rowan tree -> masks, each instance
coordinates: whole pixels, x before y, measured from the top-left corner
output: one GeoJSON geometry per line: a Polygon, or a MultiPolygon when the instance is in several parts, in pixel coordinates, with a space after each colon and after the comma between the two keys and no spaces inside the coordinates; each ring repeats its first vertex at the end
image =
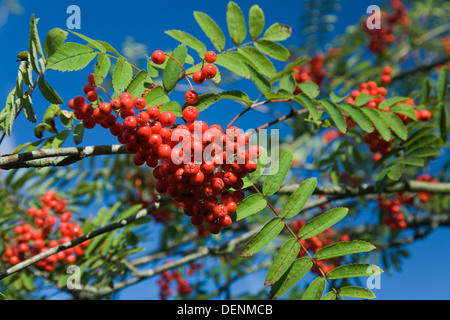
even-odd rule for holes
{"type": "Polygon", "coordinates": [[[158,38],[151,40],[152,52],[135,63],[107,42],[73,31],[54,28],[42,38],[38,31],[38,17],[30,17],[29,48],[17,48],[18,76],[0,115],[1,140],[21,129],[14,123],[25,116],[36,136],[0,158],[0,281],[1,297],[12,299],[45,298],[45,288],[64,293],[75,299],[112,299],[132,285],[146,281],[161,299],[315,299],[376,298],[363,280],[399,268],[408,251],[403,246],[428,236],[435,228],[449,226],[448,137],[448,67],[450,48],[448,23],[435,7],[449,8],[445,1],[416,2],[408,4],[395,0],[382,9],[380,30],[367,28],[367,17],[325,46],[311,44],[288,49],[282,42],[291,36],[293,29],[284,23],[265,24],[266,13],[255,3],[246,14],[233,0],[216,12],[194,11],[193,18],[209,42],[199,40],[200,36],[180,30],[168,30],[162,37],[171,37],[180,43],[170,51],[158,47],[158,38]],[[62,97],[56,91],[59,84],[48,81],[49,73],[83,74],[86,82],[69,84],[79,88],[77,96],[62,97]],[[233,104],[242,106],[242,111],[211,122],[202,121],[202,112],[233,104]],[[231,287],[257,271],[265,274],[257,288],[235,294],[231,287]],[[251,129],[247,120],[261,112],[272,119],[251,129]],[[107,133],[104,145],[86,145],[83,138],[107,133]],[[41,95],[50,106],[35,105],[35,95],[41,95]],[[227,25],[217,25],[214,18],[225,13],[227,25]],[[242,89],[241,82],[252,86],[248,92],[242,89]],[[287,128],[290,133],[277,136],[287,128]]]}

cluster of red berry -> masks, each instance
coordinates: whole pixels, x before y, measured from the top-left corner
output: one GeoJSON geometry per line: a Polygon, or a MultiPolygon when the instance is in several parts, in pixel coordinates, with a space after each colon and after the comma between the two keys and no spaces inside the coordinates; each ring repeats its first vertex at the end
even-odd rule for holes
{"type": "MultiPolygon", "coordinates": [[[[312,57],[310,61],[308,61],[305,65],[297,66],[293,69],[295,82],[298,84],[303,82],[310,81],[314,82],[320,86],[322,82],[326,75],[326,71],[324,67],[324,61],[325,57],[323,54],[319,54],[312,57]]],[[[297,84],[294,93],[295,95],[300,93],[302,91],[297,84]]]]}
{"type": "MultiPolygon", "coordinates": [[[[308,239],[300,239],[300,242],[305,249],[309,252],[316,253],[320,249],[326,246],[332,245],[337,241],[341,242],[344,241],[350,241],[350,237],[346,234],[342,234],[336,239],[336,234],[330,227],[321,233],[308,239]]],[[[317,260],[316,263],[311,270],[315,273],[320,274],[318,267],[320,267],[324,273],[327,273],[333,269],[339,264],[339,260],[337,259],[331,261],[317,260]]],[[[298,233],[305,224],[305,222],[302,218],[292,223],[292,228],[295,233],[298,233]]],[[[306,254],[306,252],[302,247],[297,257],[304,257],[306,254]]]]}
{"type": "MultiPolygon", "coordinates": [[[[159,296],[161,300],[165,300],[173,294],[172,290],[170,286],[172,281],[176,281],[176,289],[179,295],[183,296],[187,296],[191,293],[193,289],[189,282],[177,271],[175,270],[172,271],[166,270],[161,273],[161,277],[158,281],[158,285],[160,289],[159,296]]],[[[186,273],[190,276],[197,270],[202,268],[202,264],[196,263],[194,262],[190,264],[190,265],[186,273]]]]}
{"type": "Polygon", "coordinates": [[[383,219],[383,223],[387,225],[391,230],[398,229],[405,229],[407,226],[404,213],[402,212],[401,205],[406,204],[412,204],[414,197],[407,195],[403,193],[396,193],[395,198],[393,199],[386,199],[382,193],[378,200],[379,207],[385,209],[386,216],[383,219]]]}
{"type": "MultiPolygon", "coordinates": [[[[368,94],[374,97],[361,107],[366,106],[374,109],[378,109],[380,104],[385,100],[388,92],[387,87],[380,86],[374,81],[369,81],[361,84],[358,90],[353,90],[348,98],[346,98],[345,102],[353,105],[356,105],[355,99],[362,94],[368,94]]],[[[363,141],[368,144],[371,152],[374,153],[373,158],[374,162],[379,161],[383,154],[390,151],[392,141],[385,141],[380,135],[376,129],[371,133],[366,133],[363,137],[363,141]]],[[[422,110],[414,110],[416,118],[421,121],[429,121],[431,118],[431,111],[424,109],[422,110]]],[[[389,66],[385,66],[382,71],[381,81],[387,83],[391,80],[390,75],[393,69],[389,66]]],[[[402,114],[397,114],[401,121],[406,124],[413,120],[407,116],[402,114]]],[[[407,104],[415,107],[414,101],[412,99],[405,101],[396,104],[407,104]]],[[[390,111],[390,107],[385,107],[380,111],[390,111]]],[[[347,122],[352,121],[347,118],[347,122]]]]}
{"type": "MultiPolygon", "coordinates": [[[[193,89],[185,93],[185,100],[189,104],[182,113],[185,124],[174,125],[177,119],[172,111],[161,112],[159,106],[146,106],[146,101],[142,96],[133,98],[129,92],[122,93],[118,99],[112,99],[109,103],[104,102],[94,109],[92,105],[88,104],[83,96],[78,96],[69,101],[69,107],[75,110],[75,116],[79,119],[83,119],[83,123],[86,128],[93,128],[96,123],[109,130],[118,139],[119,143],[124,144],[128,153],[134,154],[134,163],[139,166],[146,164],[153,168],[153,176],[158,180],[155,186],[156,191],[162,194],[167,194],[177,202],[183,204],[185,214],[190,217],[192,224],[198,227],[206,223],[210,233],[216,234],[233,222],[230,216],[236,209],[237,204],[244,199],[243,184],[243,177],[257,169],[256,159],[260,157],[260,149],[257,145],[249,146],[250,138],[234,126],[224,131],[220,125],[214,124],[210,126],[204,121],[197,121],[200,112],[194,105],[198,100],[198,95],[193,89]],[[123,124],[117,121],[120,116],[123,120],[123,124]],[[134,107],[138,113],[136,117],[134,107]]],[[[194,83],[200,84],[206,79],[212,79],[218,71],[212,63],[216,61],[216,54],[212,51],[208,51],[203,61],[208,63],[192,75],[194,83]]],[[[89,101],[93,101],[92,89],[96,88],[94,74],[90,74],[84,91],[89,101]]],[[[153,63],[164,64],[167,54],[157,49],[151,56],[153,63]]]]}
{"type": "Polygon", "coordinates": [[[392,0],[391,5],[394,10],[395,11],[391,13],[381,12],[381,27],[379,28],[369,29],[366,21],[364,18],[362,25],[364,31],[369,34],[370,40],[368,48],[371,52],[378,53],[382,53],[387,49],[389,44],[394,42],[396,38],[394,31],[395,26],[398,24],[405,26],[409,26],[411,22],[408,17],[408,12],[406,8],[402,2],[398,0],[392,0]]]}
{"type": "MultiPolygon", "coordinates": [[[[15,265],[31,257],[64,243],[69,242],[74,238],[82,237],[82,229],[73,219],[71,211],[67,210],[67,200],[60,198],[52,191],[47,191],[40,199],[42,206],[39,208],[30,207],[27,211],[27,217],[20,222],[14,229],[14,233],[10,235],[5,236],[6,248],[3,256],[3,260],[8,261],[11,265],[15,265]]],[[[89,244],[89,239],[78,246],[61,251],[44,259],[37,262],[36,266],[50,272],[51,272],[64,263],[72,264],[80,257],[84,255],[84,250],[89,244]]]]}
{"type": "MultiPolygon", "coordinates": [[[[438,183],[440,181],[436,179],[431,177],[431,175],[427,173],[421,174],[423,175],[418,176],[416,180],[421,181],[434,183],[438,183]]],[[[419,198],[422,203],[426,203],[432,195],[433,194],[421,191],[418,193],[419,198]]]]}

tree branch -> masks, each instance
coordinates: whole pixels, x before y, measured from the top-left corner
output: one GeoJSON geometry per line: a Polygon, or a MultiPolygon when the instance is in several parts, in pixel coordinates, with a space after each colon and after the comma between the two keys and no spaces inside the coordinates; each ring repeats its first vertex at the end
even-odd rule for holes
{"type": "MultiPolygon", "coordinates": [[[[409,181],[400,182],[387,186],[382,190],[378,191],[374,185],[364,184],[357,186],[330,186],[318,187],[315,189],[314,194],[319,194],[332,195],[340,197],[358,196],[361,195],[378,194],[381,192],[387,193],[402,192],[406,191],[415,192],[426,192],[436,194],[450,194],[450,183],[444,182],[433,183],[414,180],[407,180],[409,181]]],[[[278,192],[278,194],[291,194],[296,191],[299,186],[298,184],[293,184],[281,188],[278,192]]]]}
{"type": "Polygon", "coordinates": [[[61,251],[74,247],[86,241],[94,238],[98,236],[126,226],[145,217],[152,212],[158,209],[169,200],[165,198],[161,198],[160,202],[156,202],[145,209],[140,210],[137,214],[117,222],[95,230],[73,240],[62,244],[56,247],[47,250],[15,265],[6,270],[0,272],[0,280],[1,280],[34,264],[35,263],[61,251]]]}
{"type": "Polygon", "coordinates": [[[7,155],[0,156],[0,168],[5,170],[12,169],[32,167],[63,166],[71,164],[87,157],[99,155],[127,154],[126,147],[123,145],[104,145],[100,146],[72,147],[64,148],[39,150],[17,154],[7,155]]]}

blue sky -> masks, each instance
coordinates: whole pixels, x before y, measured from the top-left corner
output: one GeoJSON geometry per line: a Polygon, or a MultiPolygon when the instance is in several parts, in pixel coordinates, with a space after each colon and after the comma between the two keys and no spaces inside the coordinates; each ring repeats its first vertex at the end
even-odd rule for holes
{"type": "MultiPolygon", "coordinates": [[[[66,21],[69,16],[66,12],[67,6],[75,4],[81,8],[81,30],[76,30],[92,38],[106,41],[120,50],[123,43],[130,35],[136,41],[147,46],[149,55],[155,49],[168,50],[173,49],[178,43],[163,32],[172,29],[181,29],[194,35],[214,49],[195,22],[192,11],[202,11],[211,16],[223,29],[227,35],[225,15],[227,1],[220,0],[216,1],[138,1],[130,0],[125,2],[97,1],[80,1],[18,0],[24,11],[19,15],[0,16],[0,59],[2,63],[0,83],[0,101],[5,101],[7,95],[13,86],[17,73],[18,64],[15,62],[18,52],[28,49],[29,20],[33,12],[39,20],[38,27],[42,41],[48,31],[56,27],[66,29],[66,21]]],[[[450,279],[448,272],[450,265],[447,242],[450,232],[446,230],[436,230],[428,238],[406,247],[411,251],[411,257],[403,262],[403,272],[382,275],[381,289],[374,292],[379,299],[450,299],[450,279]]],[[[303,1],[293,0],[272,1],[268,0],[250,1],[237,0],[246,16],[253,3],[259,4],[266,14],[266,27],[277,21],[293,26],[293,33],[291,38],[282,43],[287,46],[302,43],[300,19],[302,13],[303,1]]],[[[92,65],[85,70],[71,73],[48,72],[46,77],[65,101],[80,93],[88,75],[93,69],[92,65]]],[[[342,10],[338,13],[339,21],[336,25],[335,35],[344,32],[347,26],[357,22],[366,12],[366,8],[377,1],[360,0],[362,1],[342,1],[342,10]]],[[[5,141],[4,145],[0,147],[0,153],[6,153],[18,145],[35,139],[30,125],[22,116],[14,125],[12,138],[5,141]]],[[[211,108],[202,113],[202,120],[213,121],[226,125],[242,107],[234,103],[221,104],[217,107],[211,108]]],[[[155,298],[148,288],[150,282],[144,282],[126,290],[121,296],[132,299],[155,298]]],[[[116,143],[105,131],[98,129],[94,134],[87,131],[83,145],[116,143]]],[[[254,112],[237,125],[250,126],[265,123],[270,117],[254,112]]],[[[42,116],[49,103],[36,95],[35,107],[39,119],[42,116]]],[[[250,84],[248,91],[250,98],[256,98],[254,89],[250,84]]],[[[79,41],[72,34],[68,41],[79,41]]],[[[262,281],[262,277],[257,277],[251,281],[262,281]]],[[[189,52],[196,58],[195,52],[189,52]]],[[[227,38],[228,44],[232,41],[227,38]]]]}

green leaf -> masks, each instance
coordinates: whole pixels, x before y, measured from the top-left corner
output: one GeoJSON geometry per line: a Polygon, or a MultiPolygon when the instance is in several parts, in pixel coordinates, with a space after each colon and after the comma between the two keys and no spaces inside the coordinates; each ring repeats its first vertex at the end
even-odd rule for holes
{"type": "Polygon", "coordinates": [[[430,79],[425,79],[422,84],[422,86],[420,94],[420,103],[422,104],[426,104],[426,103],[430,97],[431,89],[431,84],[429,80],[430,79]]]}
{"type": "Polygon", "coordinates": [[[257,5],[255,4],[250,8],[249,15],[249,32],[252,38],[252,39],[256,39],[259,35],[260,36],[264,28],[265,22],[265,18],[263,10],[257,5]]]}
{"type": "Polygon", "coordinates": [[[283,220],[278,217],[271,220],[255,235],[251,238],[244,248],[240,254],[241,257],[248,257],[253,255],[263,249],[283,230],[284,226],[283,220]]]}
{"type": "Polygon", "coordinates": [[[310,178],[304,181],[297,189],[288,199],[284,206],[282,211],[281,216],[287,219],[289,219],[297,215],[303,208],[314,191],[317,185],[317,178],[310,178]]]}
{"type": "Polygon", "coordinates": [[[253,82],[258,88],[262,93],[268,93],[271,91],[272,87],[270,81],[265,77],[251,65],[247,64],[247,68],[249,72],[250,76],[250,77],[253,82]]]}
{"type": "Polygon", "coordinates": [[[35,19],[33,14],[30,21],[30,44],[33,43],[35,49],[40,58],[45,58],[44,55],[39,36],[37,28],[37,23],[39,19],[35,19]]]}
{"type": "Polygon", "coordinates": [[[406,156],[404,160],[404,164],[410,166],[423,167],[425,164],[425,160],[422,158],[414,156],[406,156]]]}
{"type": "Polygon", "coordinates": [[[51,137],[46,141],[42,148],[43,149],[50,149],[50,148],[54,149],[56,148],[60,148],[65,141],[69,134],[71,130],[72,129],[66,129],[51,137]]]}
{"type": "Polygon", "coordinates": [[[37,85],[43,97],[48,101],[53,104],[62,104],[63,102],[59,95],[57,93],[47,82],[44,78],[42,74],[41,73],[38,77],[37,81],[37,85]]]}
{"type": "Polygon", "coordinates": [[[246,198],[240,203],[238,205],[236,211],[237,218],[235,219],[238,221],[248,217],[261,211],[267,206],[267,201],[259,194],[252,194],[246,198]]]}
{"type": "Polygon", "coordinates": [[[137,204],[127,209],[119,214],[113,221],[114,223],[117,222],[118,222],[136,214],[142,209],[142,205],[141,204],[137,204]]]}
{"type": "Polygon", "coordinates": [[[373,127],[372,123],[362,111],[358,108],[352,106],[352,105],[348,103],[344,103],[339,105],[338,106],[338,107],[348,114],[351,118],[354,121],[365,131],[370,133],[374,131],[374,127],[373,127]]]}
{"type": "Polygon", "coordinates": [[[282,61],[288,61],[290,58],[290,54],[289,50],[282,45],[276,42],[271,41],[262,39],[254,43],[255,47],[263,53],[277,60],[282,61]]]}
{"type": "Polygon", "coordinates": [[[385,141],[389,141],[391,137],[391,132],[387,124],[382,120],[381,113],[379,110],[365,107],[361,108],[361,109],[365,115],[369,118],[377,130],[385,141]]]}
{"type": "Polygon", "coordinates": [[[0,300],[7,300],[7,298],[4,294],[0,292],[0,300]]]}
{"type": "Polygon", "coordinates": [[[283,151],[280,156],[270,170],[268,175],[267,175],[263,185],[263,194],[268,197],[274,194],[279,190],[283,183],[289,171],[293,159],[293,155],[291,151],[283,151]]]}
{"type": "Polygon", "coordinates": [[[376,248],[371,243],[363,241],[355,240],[356,241],[343,242],[339,242],[329,246],[324,247],[318,250],[315,254],[315,260],[322,260],[334,258],[356,253],[367,252],[374,250],[376,248]]]}
{"type": "Polygon", "coordinates": [[[301,279],[305,276],[312,267],[313,264],[309,258],[303,257],[304,258],[297,259],[286,272],[281,279],[274,284],[271,289],[269,296],[274,299],[276,299],[282,296],[295,286],[298,282],[301,279]]]}
{"type": "Polygon", "coordinates": [[[398,114],[406,115],[408,117],[413,120],[417,120],[414,110],[414,107],[410,105],[406,104],[398,104],[400,105],[393,106],[391,109],[392,112],[398,114]]]}
{"type": "Polygon", "coordinates": [[[26,290],[30,291],[33,290],[34,290],[34,279],[33,275],[25,271],[20,273],[20,277],[26,290]]]}
{"type": "Polygon", "coordinates": [[[381,115],[384,121],[388,124],[391,129],[400,139],[405,140],[407,139],[408,135],[407,127],[405,125],[398,116],[390,112],[385,111],[381,111],[381,115]]]}
{"type": "Polygon", "coordinates": [[[83,123],[79,123],[74,129],[73,138],[74,143],[77,145],[82,142],[82,141],[84,134],[84,127],[83,123]]]}
{"type": "Polygon", "coordinates": [[[195,11],[194,13],[194,17],[198,24],[205,34],[211,41],[217,50],[220,52],[224,49],[225,45],[225,37],[223,32],[214,20],[203,12],[195,11]]]}
{"type": "Polygon", "coordinates": [[[169,30],[164,32],[180,42],[193,49],[197,52],[200,58],[202,59],[204,58],[207,51],[206,47],[203,43],[193,36],[183,31],[177,30],[169,30]]]}
{"type": "MultiPolygon", "coordinates": [[[[172,59],[169,59],[166,67],[163,72],[163,76],[162,79],[164,88],[167,93],[173,91],[179,79],[182,68],[177,62],[172,59]]],[[[172,54],[173,57],[178,60],[181,65],[183,65],[185,61],[187,54],[187,49],[184,44],[180,44],[174,51],[172,54]]]]}
{"type": "Polygon", "coordinates": [[[245,19],[241,9],[238,4],[232,1],[229,1],[227,7],[226,18],[229,32],[230,36],[235,44],[237,45],[241,44],[244,40],[246,36],[246,31],[247,33],[245,19]]]}
{"type": "Polygon", "coordinates": [[[439,149],[433,146],[427,146],[425,147],[421,147],[409,150],[406,152],[406,156],[423,157],[421,158],[437,157],[439,154],[439,149]]]}
{"type": "Polygon", "coordinates": [[[323,296],[321,300],[336,300],[337,298],[336,294],[332,291],[328,292],[325,296],[323,296]]]}
{"type": "Polygon", "coordinates": [[[140,70],[129,84],[125,90],[125,92],[126,92],[130,93],[133,97],[142,96],[143,93],[149,88],[150,88],[153,83],[153,82],[145,70],[140,70]]]}
{"type": "MultiPolygon", "coordinates": [[[[335,92],[331,92],[330,95],[330,97],[331,101],[337,104],[341,102],[346,99],[346,96],[340,97],[335,94],[335,92]]],[[[351,106],[350,103],[349,105],[351,106]]]]}
{"type": "Polygon", "coordinates": [[[392,97],[394,98],[389,98],[383,101],[379,104],[378,109],[383,109],[406,101],[411,99],[408,98],[400,97],[392,97]]]}
{"type": "Polygon", "coordinates": [[[47,68],[62,71],[74,71],[79,70],[84,68],[94,59],[97,54],[93,49],[87,46],[76,43],[72,43],[68,42],[70,43],[65,43],[58,47],[54,53],[48,58],[47,68]]]}
{"type": "Polygon", "coordinates": [[[271,286],[282,277],[284,273],[288,270],[297,257],[300,250],[300,243],[295,239],[288,239],[280,249],[278,253],[275,257],[269,269],[265,279],[265,287],[271,286]]]}
{"type": "Polygon", "coordinates": [[[276,74],[276,70],[274,66],[270,60],[263,54],[259,50],[254,47],[247,46],[245,47],[239,47],[238,52],[242,54],[246,59],[248,64],[252,65],[255,69],[262,73],[270,78],[276,74]]]}
{"type": "Polygon", "coordinates": [[[161,113],[165,111],[169,111],[173,112],[176,117],[182,117],[182,112],[181,107],[178,102],[172,101],[159,107],[161,113]]]}
{"type": "Polygon", "coordinates": [[[98,41],[90,38],[84,35],[83,35],[71,30],[69,30],[71,33],[81,38],[86,41],[86,42],[100,51],[104,53],[106,52],[106,49],[101,42],[98,41]]]}
{"type": "Polygon", "coordinates": [[[165,93],[164,90],[161,86],[158,86],[153,88],[144,95],[144,99],[146,100],[148,106],[155,106],[166,103],[170,101],[168,97],[165,93]]]}
{"type": "Polygon", "coordinates": [[[376,298],[375,294],[371,291],[365,288],[356,286],[348,286],[340,288],[339,293],[340,296],[345,297],[359,298],[366,299],[372,299],[376,298]]]}
{"type": "Polygon", "coordinates": [[[281,71],[276,74],[271,80],[272,83],[276,81],[278,79],[286,75],[291,73],[294,68],[310,60],[306,57],[301,57],[294,60],[294,61],[290,63],[281,71]]]}
{"type": "Polygon", "coordinates": [[[302,298],[302,300],[319,300],[321,299],[324,292],[326,286],[326,282],[325,278],[319,276],[310,284],[304,292],[302,298]]]}
{"type": "Polygon", "coordinates": [[[133,71],[131,66],[124,58],[120,57],[119,57],[114,68],[112,81],[113,87],[116,92],[121,92],[128,86],[131,81],[133,77],[133,71]]]}
{"type": "Polygon", "coordinates": [[[356,106],[360,107],[366,104],[371,100],[373,99],[373,96],[369,94],[363,93],[361,93],[355,100],[355,102],[356,106]]]}
{"type": "Polygon", "coordinates": [[[244,102],[247,106],[249,106],[253,103],[245,92],[236,90],[231,90],[233,91],[225,91],[220,93],[221,98],[237,100],[244,102]]]}
{"type": "MultiPolygon", "coordinates": [[[[208,93],[207,94],[199,95],[198,98],[197,102],[193,105],[197,107],[198,111],[201,112],[207,109],[208,107],[222,99],[222,94],[208,93]]],[[[184,103],[182,109],[186,108],[188,105],[192,105],[193,104],[188,104],[188,102],[184,103]]]]}
{"type": "Polygon", "coordinates": [[[221,54],[218,54],[216,60],[215,64],[223,67],[229,70],[242,77],[246,78],[250,78],[250,77],[248,69],[245,64],[231,55],[231,53],[225,53],[221,54]]]}
{"type": "Polygon", "coordinates": [[[61,114],[61,110],[59,105],[55,104],[51,104],[47,109],[44,114],[43,118],[43,122],[48,125],[53,129],[49,130],[51,132],[56,134],[57,130],[55,123],[55,117],[59,116],[61,114]]]}
{"type": "Polygon", "coordinates": [[[313,118],[316,121],[320,119],[321,115],[316,105],[312,99],[306,95],[301,93],[301,94],[295,96],[294,99],[299,103],[305,107],[309,112],[309,113],[313,118]]]}
{"type": "Polygon", "coordinates": [[[399,160],[398,161],[396,160],[389,164],[385,169],[388,169],[387,175],[390,180],[396,181],[400,180],[403,175],[404,169],[404,163],[399,160]]]}
{"type": "Polygon", "coordinates": [[[334,208],[324,213],[313,219],[303,226],[299,232],[298,237],[302,239],[308,239],[324,231],[338,222],[346,216],[348,212],[348,208],[338,207],[339,208],[334,208]]]}
{"type": "Polygon", "coordinates": [[[354,263],[356,264],[350,264],[338,266],[327,273],[327,277],[330,279],[338,279],[358,277],[378,275],[384,272],[379,267],[375,265],[365,264],[360,264],[354,263]]]}
{"type": "Polygon", "coordinates": [[[448,135],[447,118],[447,113],[445,104],[441,101],[436,107],[437,110],[436,115],[436,121],[439,129],[439,133],[441,138],[444,142],[447,142],[448,135]]]}
{"type": "Polygon", "coordinates": [[[283,24],[278,23],[274,23],[266,30],[263,37],[265,40],[280,41],[286,40],[286,39],[290,37],[292,32],[292,28],[290,26],[283,24]]]}
{"type": "Polygon", "coordinates": [[[115,54],[120,57],[122,56],[117,50],[108,43],[104,41],[98,40],[96,41],[101,44],[106,50],[115,54]]]}
{"type": "Polygon", "coordinates": [[[347,123],[342,113],[330,100],[326,99],[322,99],[318,101],[321,106],[328,112],[331,118],[336,125],[339,130],[344,133],[347,131],[347,123]]]}
{"type": "Polygon", "coordinates": [[[61,110],[60,116],[60,120],[63,126],[68,127],[73,127],[73,123],[72,120],[74,117],[74,113],[70,111],[66,110],[61,110]]]}
{"type": "Polygon", "coordinates": [[[31,122],[36,123],[37,120],[36,117],[34,110],[31,96],[32,90],[30,89],[28,89],[22,99],[22,104],[25,115],[27,119],[31,122]]]}
{"type": "Polygon", "coordinates": [[[444,65],[440,70],[439,72],[436,90],[437,99],[440,101],[444,101],[447,95],[448,87],[448,71],[447,66],[444,65]]]}
{"type": "Polygon", "coordinates": [[[97,84],[101,84],[107,76],[111,66],[111,62],[109,57],[104,53],[99,53],[95,67],[95,83],[97,84]]]}
{"type": "Polygon", "coordinates": [[[48,124],[44,123],[41,123],[36,126],[34,130],[34,134],[38,139],[42,139],[43,137],[43,133],[46,129],[47,130],[50,132],[55,132],[52,126],[48,124]]]}
{"type": "Polygon", "coordinates": [[[59,28],[54,28],[47,33],[44,43],[44,49],[47,55],[47,57],[50,57],[66,40],[68,33],[65,31],[59,28]]]}
{"type": "Polygon", "coordinates": [[[315,83],[311,81],[306,81],[301,83],[300,82],[299,86],[303,93],[312,99],[316,98],[319,94],[320,93],[319,86],[315,83]]]}

